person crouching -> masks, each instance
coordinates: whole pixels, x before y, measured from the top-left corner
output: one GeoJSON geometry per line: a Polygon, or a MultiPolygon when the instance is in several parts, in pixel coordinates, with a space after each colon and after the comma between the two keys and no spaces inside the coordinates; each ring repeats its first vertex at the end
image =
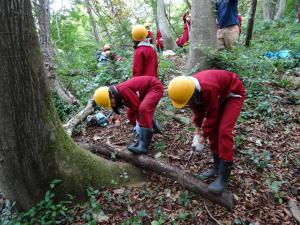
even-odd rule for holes
{"type": "Polygon", "coordinates": [[[106,86],[98,88],[95,92],[94,99],[97,105],[108,108],[112,108],[115,113],[120,114],[119,109],[125,106],[130,109],[127,114],[127,116],[131,124],[136,127],[135,131],[138,139],[136,143],[133,143],[128,146],[128,150],[137,154],[147,154],[153,133],[153,118],[157,104],[163,95],[163,85],[158,79],[152,76],[138,76],[140,77],[135,77],[117,85],[108,87],[106,86]]]}
{"type": "Polygon", "coordinates": [[[223,192],[227,185],[233,164],[233,130],[236,122],[242,109],[244,101],[246,97],[246,92],[244,87],[237,74],[223,70],[206,70],[189,77],[185,76],[175,77],[170,83],[168,87],[168,94],[173,105],[177,108],[182,108],[187,105],[191,108],[194,114],[193,120],[195,125],[195,132],[192,146],[197,152],[202,149],[206,138],[208,138],[210,143],[210,148],[214,161],[214,168],[202,173],[200,177],[208,178],[217,176],[216,180],[208,186],[208,190],[213,193],[219,194],[223,192]],[[202,125],[202,123],[205,117],[205,121],[202,125]]]}

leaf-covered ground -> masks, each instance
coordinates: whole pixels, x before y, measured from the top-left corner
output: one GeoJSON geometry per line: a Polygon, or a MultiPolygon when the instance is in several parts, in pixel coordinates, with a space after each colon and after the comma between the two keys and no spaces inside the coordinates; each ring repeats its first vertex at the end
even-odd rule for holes
{"type": "MultiPolygon", "coordinates": [[[[271,101],[265,111],[280,110],[280,118],[271,117],[252,118],[247,115],[247,109],[245,109],[235,129],[235,162],[229,186],[229,190],[234,193],[235,207],[232,213],[182,188],[177,182],[156,174],[147,173],[149,181],[138,187],[102,191],[98,197],[101,208],[107,217],[107,221],[100,224],[152,224],[192,224],[215,224],[209,213],[222,224],[297,224],[292,216],[287,204],[290,198],[296,200],[300,205],[300,154],[299,150],[300,144],[299,106],[292,101],[286,90],[270,83],[261,83],[263,89],[265,84],[272,91],[268,94],[277,101],[271,101]]],[[[149,155],[163,162],[185,169],[190,152],[191,141],[193,136],[193,130],[192,126],[183,125],[161,114],[160,110],[168,108],[161,106],[157,112],[157,116],[163,127],[163,134],[154,135],[149,155]]],[[[122,127],[86,127],[81,134],[75,137],[75,140],[99,144],[104,143],[109,139],[112,145],[125,145],[132,137],[132,128],[126,118],[125,110],[122,115],[122,127]]],[[[212,165],[212,160],[207,146],[204,153],[200,155],[194,155],[186,169],[188,173],[195,176],[212,165]]],[[[181,116],[191,119],[191,112],[187,110],[183,112],[176,112],[181,116]]]]}

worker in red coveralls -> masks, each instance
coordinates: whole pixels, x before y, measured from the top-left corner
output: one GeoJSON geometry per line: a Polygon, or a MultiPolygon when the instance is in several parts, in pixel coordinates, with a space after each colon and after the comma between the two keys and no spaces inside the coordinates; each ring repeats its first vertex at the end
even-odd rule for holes
{"type": "Polygon", "coordinates": [[[242,18],[240,14],[238,14],[238,24],[239,30],[239,34],[241,34],[242,28],[242,18]]]}
{"type": "Polygon", "coordinates": [[[154,37],[153,33],[150,29],[151,24],[148,22],[147,21],[144,25],[148,33],[147,37],[149,40],[152,45],[154,42],[154,37]]]}
{"type": "Polygon", "coordinates": [[[117,85],[108,87],[101,87],[96,90],[94,96],[94,100],[97,105],[108,108],[112,108],[115,113],[119,114],[119,108],[123,108],[123,106],[127,106],[134,114],[134,116],[131,115],[128,119],[132,125],[135,125],[137,120],[140,127],[137,132],[136,130],[138,139],[136,143],[130,144],[128,147],[129,151],[139,154],[146,154],[152,138],[153,132],[153,124],[152,122],[154,113],[157,105],[163,94],[164,89],[162,84],[156,77],[150,76],[138,76],[117,85]]]}
{"type": "Polygon", "coordinates": [[[156,42],[156,47],[158,52],[164,51],[164,41],[162,37],[161,33],[159,29],[157,29],[156,42]]]}
{"type": "Polygon", "coordinates": [[[146,38],[148,34],[148,32],[144,26],[140,25],[137,25],[133,27],[132,32],[132,37],[134,41],[134,53],[133,60],[132,73],[133,77],[140,76],[152,76],[157,77],[158,61],[157,53],[155,51],[149,40],[146,38]]]}
{"type": "Polygon", "coordinates": [[[210,192],[218,194],[223,192],[227,185],[232,167],[233,163],[233,130],[236,122],[242,109],[246,94],[245,89],[237,74],[223,70],[204,70],[192,76],[180,76],[173,79],[168,86],[168,93],[173,105],[177,108],[182,108],[187,105],[191,108],[194,114],[193,120],[196,127],[192,146],[192,150],[197,151],[202,151],[204,142],[209,138],[210,148],[213,156],[214,164],[213,169],[204,172],[200,175],[204,178],[208,178],[218,176],[216,180],[207,187],[210,192]]]}
{"type": "MultiPolygon", "coordinates": [[[[144,26],[140,25],[135,25],[132,30],[132,37],[134,41],[134,53],[133,60],[132,73],[133,77],[142,76],[150,76],[158,78],[158,59],[157,54],[153,47],[150,43],[148,37],[147,39],[148,32],[144,26]]],[[[160,133],[161,129],[159,124],[157,120],[153,116],[153,123],[154,129],[156,133],[160,133]]],[[[128,117],[134,117],[135,113],[129,107],[128,112],[128,117]]],[[[139,130],[139,125],[137,120],[136,125],[134,131],[139,130]]]]}
{"type": "Polygon", "coordinates": [[[189,39],[189,33],[191,22],[191,15],[188,10],[183,16],[182,18],[184,23],[184,27],[183,34],[179,37],[177,38],[176,42],[179,47],[183,47],[184,46],[188,43],[189,39]]]}

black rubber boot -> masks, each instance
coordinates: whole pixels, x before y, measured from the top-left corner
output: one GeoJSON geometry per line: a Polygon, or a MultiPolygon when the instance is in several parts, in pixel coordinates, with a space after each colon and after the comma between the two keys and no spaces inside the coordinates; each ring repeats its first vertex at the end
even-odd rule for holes
{"type": "Polygon", "coordinates": [[[158,122],[155,118],[154,116],[152,122],[153,125],[153,129],[155,134],[157,133],[161,134],[159,133],[162,133],[162,131],[161,127],[158,122]]]}
{"type": "Polygon", "coordinates": [[[211,169],[209,169],[199,174],[199,178],[202,180],[204,180],[218,175],[219,171],[218,172],[219,168],[220,160],[217,154],[213,154],[213,168],[211,169]]]}
{"type": "Polygon", "coordinates": [[[139,136],[138,138],[138,142],[134,144],[129,146],[128,149],[130,151],[137,154],[147,154],[148,148],[150,144],[152,137],[153,133],[152,129],[146,128],[142,128],[141,126],[141,131],[139,136]]]}
{"type": "Polygon", "coordinates": [[[208,191],[213,193],[216,194],[220,194],[224,191],[227,186],[229,179],[230,173],[232,168],[233,162],[230,162],[222,160],[220,161],[219,170],[219,175],[217,179],[212,183],[208,186],[208,191]]]}

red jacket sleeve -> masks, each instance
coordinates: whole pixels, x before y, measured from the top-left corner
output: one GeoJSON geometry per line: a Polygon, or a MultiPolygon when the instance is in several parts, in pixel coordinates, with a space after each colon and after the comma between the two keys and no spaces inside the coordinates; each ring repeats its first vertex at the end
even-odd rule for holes
{"type": "Polygon", "coordinates": [[[204,118],[204,110],[201,110],[204,108],[200,108],[191,106],[191,110],[192,110],[194,115],[193,116],[193,121],[196,127],[200,128],[202,127],[202,123],[204,118]]]}
{"type": "Polygon", "coordinates": [[[206,102],[208,103],[205,110],[206,115],[205,116],[206,119],[204,124],[202,128],[204,137],[209,137],[216,127],[217,125],[218,120],[219,102],[219,97],[218,90],[214,89],[212,89],[207,91],[206,102]]]}
{"type": "Polygon", "coordinates": [[[136,93],[129,88],[127,88],[123,90],[122,95],[123,99],[130,105],[128,106],[132,111],[137,112],[138,112],[139,107],[141,102],[140,101],[139,97],[138,97],[137,93],[136,93]]]}
{"type": "Polygon", "coordinates": [[[141,76],[143,69],[144,62],[143,64],[144,58],[143,53],[137,50],[135,50],[134,53],[133,61],[132,72],[133,77],[140,76],[141,76]]]}

